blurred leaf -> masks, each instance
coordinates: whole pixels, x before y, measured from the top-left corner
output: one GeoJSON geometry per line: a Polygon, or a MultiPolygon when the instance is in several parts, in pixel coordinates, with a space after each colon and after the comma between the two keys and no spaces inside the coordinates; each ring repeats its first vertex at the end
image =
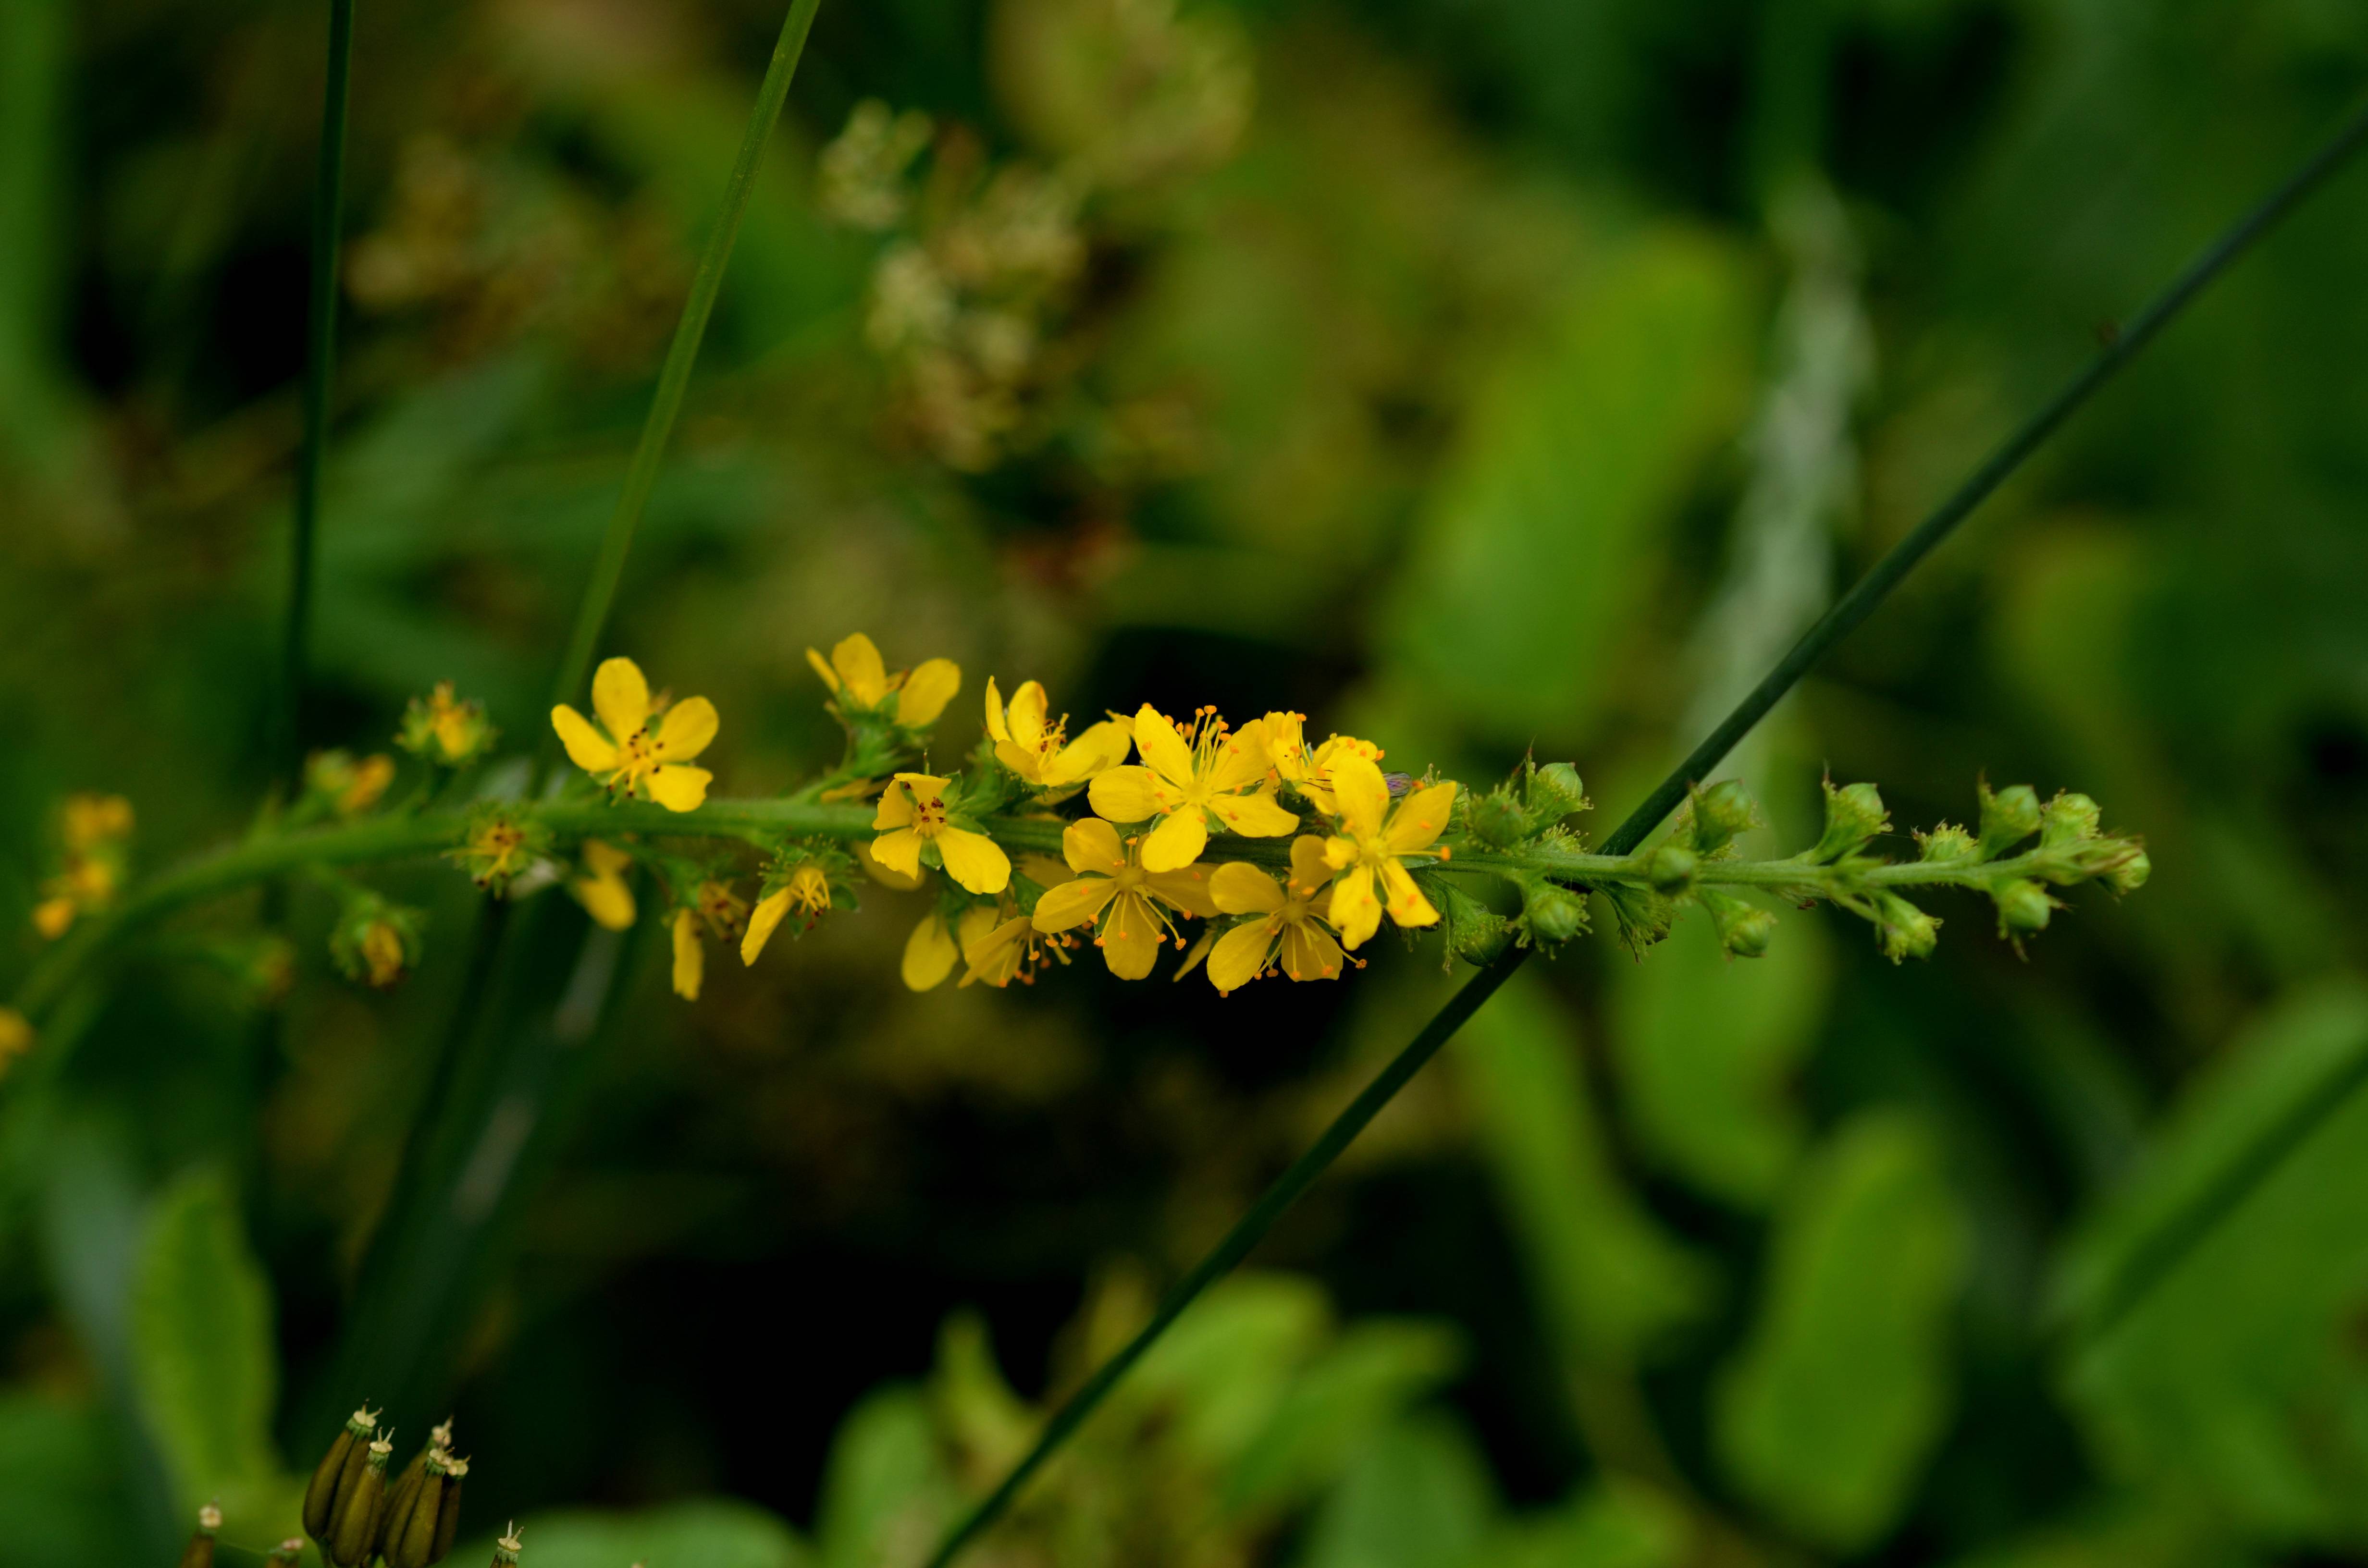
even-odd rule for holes
{"type": "Polygon", "coordinates": [[[1485,1463],[1458,1423],[1434,1413],[1393,1423],[1376,1435],[1323,1505],[1311,1527],[1303,1568],[1463,1568],[1477,1564],[1497,1507],[1485,1463]]]}
{"type": "MultiPolygon", "coordinates": [[[[531,1516],[520,1524],[521,1561],[540,1568],[616,1568],[638,1562],[649,1568],[805,1568],[814,1559],[792,1529],[777,1517],[755,1506],[729,1499],[701,1499],[671,1504],[635,1512],[575,1510],[531,1516]]],[[[493,1560],[489,1539],[457,1550],[450,1561],[471,1563],[493,1560]]]]}
{"type": "Polygon", "coordinates": [[[1181,1437],[1194,1455],[1224,1464],[1240,1457],[1275,1422],[1277,1410],[1303,1376],[1301,1369],[1332,1330],[1330,1309],[1320,1284],[1298,1276],[1258,1273],[1234,1276],[1217,1284],[1156,1343],[1121,1385],[1116,1399],[1131,1405],[1171,1403],[1181,1437]]]}
{"type": "Polygon", "coordinates": [[[1789,1527],[1826,1545],[1847,1550],[1872,1544],[1896,1521],[1943,1425],[1951,1392],[1948,1328],[1966,1267],[1967,1228],[1930,1135],[1918,1121],[1896,1112],[1873,1110],[1847,1124],[1816,1152],[1780,1210],[1760,1316],[1715,1398],[1715,1437],[1719,1454],[1737,1485],[1789,1527]]]}
{"type": "Polygon", "coordinates": [[[279,1468],[270,1433],[277,1395],[278,1368],[269,1287],[250,1249],[229,1186],[218,1171],[199,1170],[185,1176],[159,1195],[151,1210],[141,1244],[131,1309],[131,1376],[142,1413],[165,1458],[183,1514],[219,1495],[230,1517],[248,1526],[239,1503],[272,1490],[279,1468]]]}
{"type": "Polygon", "coordinates": [[[1712,448],[1733,433],[1743,408],[1753,336],[1746,274],[1728,247],[1700,232],[1663,227],[1625,242],[1576,285],[1570,298],[1496,372],[1467,417],[1462,444],[1418,524],[1399,587],[1384,621],[1392,652],[1475,730],[1512,744],[1587,734],[1609,689],[1609,677],[1630,631],[1652,606],[1664,530],[1712,448]]]}
{"type": "Polygon", "coordinates": [[[1632,1365],[1673,1326],[1695,1315],[1704,1304],[1709,1281],[1702,1264],[1667,1235],[1622,1187],[1607,1156],[1578,1059],[1578,1029],[1535,975],[1516,976],[1467,1027],[1454,1059],[1479,1128],[1482,1151],[1494,1171],[1552,1332],[1575,1361],[1632,1365]]]}
{"type": "Polygon", "coordinates": [[[1829,974],[1823,928],[1814,920],[1791,921],[1782,931],[1780,952],[1764,960],[1729,960],[1706,917],[1690,911],[1645,963],[1611,966],[1611,1028],[1626,1108],[1638,1132],[1658,1156],[1704,1192],[1746,1209],[1768,1207],[1799,1155],[1805,1135],[1789,1081],[1824,1015],[1829,974]]]}
{"type": "Polygon", "coordinates": [[[1279,1407],[1233,1471],[1224,1500],[1229,1510],[1277,1506],[1303,1499],[1330,1482],[1389,1418],[1453,1376],[1463,1361],[1460,1335],[1451,1328],[1432,1324],[1368,1320],[1353,1325],[1291,1381],[1279,1407]]]}
{"type": "Polygon", "coordinates": [[[1684,1508],[1662,1494],[1643,1486],[1614,1480],[1585,1491],[1552,1512],[1523,1517],[1504,1529],[1486,1558],[1491,1568],[1674,1568],[1685,1562],[1695,1529],[1684,1508]]]}
{"type": "Polygon", "coordinates": [[[35,1394],[0,1394],[0,1536],[10,1568],[78,1568],[87,1563],[131,1561],[137,1553],[129,1530],[111,1439],[105,1419],[94,1409],[35,1394]]]}
{"type": "Polygon", "coordinates": [[[2165,1494],[2123,1499],[2075,1520],[1959,1561],[1956,1568],[2244,1568],[2263,1560],[2239,1548],[2197,1513],[2193,1499],[2165,1494]]]}
{"type": "Polygon", "coordinates": [[[2358,1089],[2368,1042],[2368,991],[2349,981],[2290,999],[2188,1086],[2134,1179],[2065,1256],[2062,1290],[2076,1324],[2118,1313],[2071,1361],[2066,1389],[2112,1468],[2131,1481],[2205,1494],[2249,1526],[2283,1537],[2368,1540],[2368,1376],[2358,1345],[2360,1314],[2368,1296],[2368,1096],[2358,1089]]]}
{"type": "Polygon", "coordinates": [[[871,1394],[848,1415],[831,1444],[816,1518],[816,1543],[824,1568],[872,1568],[892,1551],[908,1550],[910,1540],[928,1536],[951,1516],[952,1490],[942,1464],[927,1398],[910,1386],[892,1386],[871,1394]]]}

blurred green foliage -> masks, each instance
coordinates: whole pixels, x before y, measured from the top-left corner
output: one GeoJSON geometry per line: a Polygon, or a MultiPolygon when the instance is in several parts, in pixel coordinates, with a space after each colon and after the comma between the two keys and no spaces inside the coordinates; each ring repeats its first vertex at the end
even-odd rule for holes
{"type": "MultiPolygon", "coordinates": [[[[1290,708],[1484,785],[1535,744],[1619,812],[1762,663],[2191,249],[2278,176],[2368,78],[2368,18],[2323,0],[2220,6],[2120,0],[895,0],[822,11],[605,649],[718,702],[724,787],[775,790],[836,754],[802,651],[864,629],[898,665],[944,653],[966,671],[941,744],[968,747],[984,679],[1043,678],[1066,707],[1290,708]],[[928,119],[908,162],[833,186],[825,153],[868,101],[928,119]]],[[[1768,959],[1731,964],[1691,915],[1642,963],[1599,941],[1508,988],[1236,1278],[1179,1323],[974,1562],[1624,1568],[1825,1561],[2175,1568],[2368,1554],[2367,1112],[2368,653],[2362,187],[2355,174],[2252,256],[1779,712],[1736,763],[1789,843],[1812,830],[1818,774],[1878,779],[1901,823],[1966,818],[1973,778],[2085,790],[2150,840],[2156,880],[2128,904],[2084,897],[2018,960],[1981,905],[1948,905],[1939,957],[1895,970],[1850,926],[1788,915],[1768,959]]],[[[420,866],[376,879],[427,914],[426,962],[383,998],[335,975],[323,892],[288,890],[293,986],[277,998],[251,899],[176,924],[50,1025],[80,1048],[57,1083],[0,1099],[0,1562],[162,1562],[217,1493],[238,1546],[277,1540],[290,1484],[359,1398],[460,1422],[472,1539],[519,1517],[531,1565],[907,1564],[1441,994],[1428,958],[1386,950],[1346,985],[1129,992],[1083,966],[1029,994],[902,991],[896,959],[922,901],[884,892],[757,971],[716,966],[697,1009],[553,898],[521,903],[496,949],[464,878],[420,866]],[[476,1096],[505,1141],[421,1144],[414,1126],[476,1096]],[[404,1387],[340,1383],[398,1335],[404,1387]],[[449,1249],[373,1251],[385,1215],[449,1249]],[[446,1210],[399,1186],[406,1167],[448,1175],[446,1210]]],[[[321,12],[294,0],[12,0],[0,17],[0,983],[23,973],[66,791],[125,793],[148,869],[241,833],[256,808],[291,455],[321,12]]],[[[391,0],[360,7],[340,390],[321,554],[313,744],[381,749],[409,697],[450,678],[515,739],[541,734],[539,707],[778,17],[751,0],[391,0]]]]}

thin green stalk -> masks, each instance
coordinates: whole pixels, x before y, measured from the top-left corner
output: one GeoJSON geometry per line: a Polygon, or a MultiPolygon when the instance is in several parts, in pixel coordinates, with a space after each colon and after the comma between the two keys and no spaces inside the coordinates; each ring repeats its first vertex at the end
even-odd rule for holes
{"type": "MultiPolygon", "coordinates": [[[[2266,199],[2212,243],[2096,357],[1993,452],[1936,510],[1890,551],[1824,615],[1761,682],[1604,841],[1605,854],[1630,855],[1824,653],[1867,618],[1915,567],[2035,451],[2058,427],[2239,256],[2368,139],[2368,108],[2357,112],[2266,199]]],[[[963,1548],[1006,1511],[1027,1482],[1081,1425],[1116,1383],[1202,1290],[1247,1256],[1297,1199],[1522,963],[1531,949],[1515,947],[1480,970],[1331,1123],[1310,1149],[1288,1167],[1215,1247],[1169,1290],[1144,1328],[1081,1385],[1049,1421],[1040,1437],[990,1494],[958,1522],[928,1562],[927,1568],[947,1568],[963,1548]]]]}
{"type": "Polygon", "coordinates": [[[305,685],[315,574],[314,561],[335,359],[337,263],[343,223],[343,191],[351,72],[353,0],[330,0],[326,74],[313,216],[305,375],[302,402],[302,433],[296,476],[278,704],[275,710],[273,752],[280,778],[291,795],[298,785],[302,756],[302,705],[305,685]]]}
{"type": "MultiPolygon", "coordinates": [[[[700,257],[622,489],[606,530],[552,692],[553,703],[578,700],[620,583],[626,560],[675,426],[754,184],[764,148],[774,130],[820,0],[793,0],[766,73],[726,186],[723,205],[700,257]]],[[[557,755],[555,737],[546,734],[536,772],[540,781],[557,755]]]]}

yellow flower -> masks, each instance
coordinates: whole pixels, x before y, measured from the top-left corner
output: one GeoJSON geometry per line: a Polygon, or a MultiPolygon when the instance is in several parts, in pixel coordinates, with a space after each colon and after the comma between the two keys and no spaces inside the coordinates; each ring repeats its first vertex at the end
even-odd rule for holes
{"type": "Polygon", "coordinates": [[[1273,963],[1280,946],[1281,970],[1294,981],[1338,978],[1346,961],[1342,949],[1325,927],[1332,900],[1331,875],[1324,838],[1310,834],[1294,839],[1288,879],[1282,885],[1255,866],[1235,861],[1217,869],[1210,889],[1218,908],[1225,914],[1264,916],[1236,925],[1218,940],[1207,961],[1211,982],[1225,994],[1264,973],[1273,963]]]}
{"type": "Polygon", "coordinates": [[[1111,822],[1135,823],[1164,816],[1142,848],[1143,865],[1151,871],[1167,871],[1190,865],[1205,847],[1212,820],[1246,836],[1276,836],[1293,831],[1299,820],[1277,805],[1270,789],[1263,787],[1269,764],[1264,720],[1255,721],[1232,733],[1212,708],[1198,710],[1188,736],[1145,703],[1133,721],[1133,740],[1144,765],[1112,768],[1093,780],[1088,797],[1097,814],[1111,822]]]}
{"type": "Polygon", "coordinates": [[[370,809],[380,800],[393,778],[395,770],[392,758],[381,753],[358,760],[341,749],[313,754],[306,762],[306,783],[310,790],[325,799],[339,817],[351,817],[370,809]]]}
{"type": "Polygon", "coordinates": [[[134,827],[134,812],[131,802],[124,796],[76,793],[66,797],[62,812],[63,835],[69,851],[85,852],[108,842],[128,838],[134,827]]]}
{"type": "Polygon", "coordinates": [[[131,803],[122,796],[77,793],[67,796],[60,810],[59,825],[64,851],[58,872],[42,882],[42,898],[33,912],[33,923],[43,937],[53,940],[63,935],[79,915],[96,913],[110,904],[125,873],[128,861],[126,843],[133,828],[134,815],[131,803]]]}
{"type": "Polygon", "coordinates": [[[944,795],[948,778],[901,771],[882,796],[873,825],[881,834],[871,842],[871,853],[883,868],[909,876],[918,876],[925,846],[935,846],[938,858],[951,880],[973,894],[1000,893],[1008,883],[1010,866],[1005,851],[985,835],[951,824],[944,795]]]}
{"type": "Polygon", "coordinates": [[[945,981],[961,954],[941,914],[932,910],[912,931],[904,949],[900,969],[902,982],[914,992],[927,992],[945,981]]]}
{"type": "Polygon", "coordinates": [[[529,857],[527,852],[528,835],[524,828],[506,815],[494,815],[473,824],[464,844],[446,854],[470,871],[477,886],[501,888],[526,868],[529,857]]]}
{"type": "Polygon", "coordinates": [[[751,914],[747,929],[740,951],[746,965],[753,965],[780,923],[793,907],[806,911],[809,929],[816,918],[831,907],[831,895],[827,876],[820,866],[809,862],[794,868],[786,885],[759,901],[751,914]]]}
{"type": "Polygon", "coordinates": [[[917,871],[910,875],[891,869],[882,865],[874,856],[868,842],[858,840],[852,845],[856,858],[872,881],[895,891],[914,891],[922,886],[925,877],[917,871]]]}
{"type": "Polygon", "coordinates": [[[809,662],[845,710],[877,711],[892,693],[897,698],[893,716],[899,726],[916,729],[932,723],[960,689],[961,669],[952,660],[932,657],[910,672],[889,674],[876,647],[865,634],[855,633],[837,643],[827,662],[816,649],[806,650],[809,662]]]}
{"type": "Polygon", "coordinates": [[[633,924],[636,915],[635,898],[624,874],[633,864],[632,855],[598,840],[586,840],[582,846],[586,873],[571,881],[568,888],[596,923],[610,930],[625,930],[633,924]]]}
{"type": "Polygon", "coordinates": [[[409,699],[396,743],[406,751],[455,767],[487,751],[498,733],[485,722],[481,702],[457,699],[452,681],[438,682],[426,700],[415,697],[409,699]]]}
{"type": "Polygon", "coordinates": [[[386,919],[375,919],[367,924],[359,937],[359,953],[367,968],[367,983],[375,989],[390,988],[402,979],[407,966],[406,946],[402,933],[395,925],[386,919]]]}
{"type": "Polygon", "coordinates": [[[693,904],[677,908],[672,921],[674,990],[687,1000],[697,1000],[704,980],[704,953],[700,937],[701,926],[718,939],[730,943],[740,939],[749,915],[748,904],[731,892],[727,884],[711,880],[700,883],[693,904]]]}
{"type": "Polygon", "coordinates": [[[1142,865],[1144,840],[1133,837],[1122,844],[1113,825],[1099,818],[1086,818],[1068,825],[1063,835],[1064,855],[1077,878],[1048,890],[1039,901],[1032,921],[1035,929],[1048,935],[1099,919],[1096,945],[1102,948],[1109,971],[1122,979],[1142,979],[1151,971],[1162,937],[1175,937],[1174,924],[1162,907],[1205,918],[1216,913],[1204,868],[1190,867],[1153,872],[1142,865]]]}
{"type": "Polygon", "coordinates": [[[672,922],[672,983],[674,991],[686,1000],[697,1001],[703,984],[704,953],[697,927],[696,916],[688,907],[676,910],[672,922]]]}
{"type": "Polygon", "coordinates": [[[708,746],[717,733],[720,720],[712,702],[700,696],[668,707],[655,735],[649,722],[656,715],[643,674],[632,660],[620,657],[605,661],[594,675],[593,703],[606,733],[564,703],[552,709],[552,721],[572,761],[590,774],[605,775],[608,787],[632,797],[644,793],[672,812],[689,812],[702,803],[712,776],[708,770],[687,765],[708,746]]]}
{"type": "Polygon", "coordinates": [[[1349,950],[1362,945],[1378,929],[1385,899],[1389,918],[1401,926],[1429,926],[1438,921],[1438,913],[1416,885],[1402,862],[1408,858],[1447,858],[1449,851],[1429,848],[1447,826],[1458,786],[1447,781],[1409,796],[1383,819],[1391,802],[1388,785],[1378,767],[1361,755],[1350,754],[1333,758],[1328,769],[1344,834],[1330,838],[1325,848],[1327,864],[1344,873],[1337,880],[1328,917],[1349,950]]]}
{"type": "Polygon", "coordinates": [[[1384,754],[1381,747],[1357,738],[1335,733],[1319,746],[1308,747],[1304,735],[1304,715],[1292,712],[1269,712],[1265,718],[1271,766],[1277,778],[1328,814],[1338,811],[1330,788],[1330,763],[1338,756],[1354,753],[1378,764],[1384,754]]]}
{"type": "Polygon", "coordinates": [[[30,1024],[21,1013],[10,1007],[0,1006],[0,1077],[4,1077],[14,1060],[29,1052],[34,1043],[34,1034],[30,1024]]]}
{"type": "Polygon", "coordinates": [[[987,905],[976,905],[962,915],[960,929],[960,944],[968,971],[960,983],[963,987],[981,981],[1002,989],[1013,980],[1032,984],[1036,971],[1048,952],[1064,965],[1069,961],[1064,949],[1072,940],[1064,936],[1047,936],[1037,931],[1028,916],[1006,914],[987,905]]]}
{"type": "Polygon", "coordinates": [[[985,722],[998,761],[1020,778],[1042,790],[1068,789],[1123,764],[1131,745],[1127,729],[1108,720],[1092,725],[1072,744],[1064,739],[1066,715],[1047,725],[1048,701],[1043,687],[1032,680],[1023,683],[1014,693],[1007,709],[991,676],[985,690],[985,722]]]}

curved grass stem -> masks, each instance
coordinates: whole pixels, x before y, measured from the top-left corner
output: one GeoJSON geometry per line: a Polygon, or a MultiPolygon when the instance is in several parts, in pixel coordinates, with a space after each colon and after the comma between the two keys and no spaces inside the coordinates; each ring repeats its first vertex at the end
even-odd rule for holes
{"type": "MultiPolygon", "coordinates": [[[[2095,357],[1987,458],[1919,526],[1906,536],[1820,618],[1776,666],[1612,833],[1601,847],[1611,855],[1630,855],[1830,648],[1865,619],[1903,580],[2067,419],[2233,263],[2368,140],[2368,108],[2351,116],[2264,199],[2211,243],[2095,357]]],[[[1037,1441],[996,1487],[955,1525],[928,1561],[928,1568],[947,1568],[965,1547],[1008,1509],[1026,1483],[1084,1421],[1120,1379],[1203,1290],[1247,1256],[1293,1202],[1528,957],[1531,949],[1513,947],[1464,984],[1259,1199],[1213,1250],[1172,1287],[1144,1330],[1099,1368],[1051,1418],[1037,1441]]]]}

